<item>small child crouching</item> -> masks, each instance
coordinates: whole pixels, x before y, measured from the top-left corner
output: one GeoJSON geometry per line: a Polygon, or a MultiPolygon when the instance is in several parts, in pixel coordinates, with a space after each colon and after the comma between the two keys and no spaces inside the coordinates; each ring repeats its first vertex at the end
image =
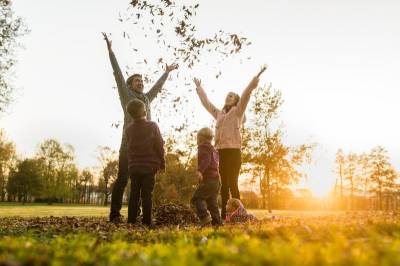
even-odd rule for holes
{"type": "Polygon", "coordinates": [[[248,214],[242,203],[239,199],[232,198],[228,200],[226,208],[227,209],[227,213],[225,221],[228,223],[244,223],[250,221],[255,221],[256,219],[252,214],[248,214]]]}
{"type": "Polygon", "coordinates": [[[212,131],[208,128],[203,128],[197,133],[198,155],[198,169],[197,173],[199,180],[199,184],[191,199],[191,203],[195,208],[201,225],[204,226],[211,222],[213,225],[217,226],[222,224],[217,200],[221,185],[218,167],[219,167],[219,160],[217,152],[211,143],[213,136],[212,131]],[[207,207],[205,207],[204,202],[206,203],[207,207]],[[209,214],[207,211],[208,208],[209,214]],[[211,216],[210,218],[209,212],[211,216]]]}

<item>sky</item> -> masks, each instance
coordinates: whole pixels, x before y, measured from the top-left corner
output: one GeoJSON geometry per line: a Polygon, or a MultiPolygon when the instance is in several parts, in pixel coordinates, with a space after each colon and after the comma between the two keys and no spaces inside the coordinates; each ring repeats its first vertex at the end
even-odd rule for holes
{"type": "MultiPolygon", "coordinates": [[[[365,152],[378,145],[382,145],[388,150],[392,163],[400,170],[400,128],[397,121],[400,80],[398,73],[400,66],[400,16],[400,5],[399,1],[346,0],[329,1],[321,0],[278,0],[220,1],[202,0],[195,22],[201,33],[213,32],[220,28],[247,36],[252,42],[244,54],[253,58],[241,64],[236,60],[228,61],[219,65],[211,58],[191,72],[185,70],[166,83],[164,89],[178,95],[187,87],[178,85],[183,83],[182,77],[200,77],[211,100],[218,106],[222,106],[226,93],[232,90],[240,93],[262,64],[267,63],[269,67],[259,84],[272,83],[274,88],[281,90],[284,100],[279,119],[287,131],[285,140],[290,146],[307,142],[318,142],[313,164],[306,167],[308,180],[305,184],[318,194],[325,194],[334,182],[333,162],[336,150],[341,147],[344,151],[365,152]],[[219,79],[214,78],[216,66],[224,73],[219,79]]],[[[21,40],[25,48],[19,51],[14,83],[17,89],[14,95],[15,101],[0,118],[0,126],[17,145],[17,150],[21,156],[33,156],[39,143],[48,138],[54,138],[75,147],[78,165],[83,168],[96,165],[96,150],[99,145],[111,147],[118,150],[122,130],[111,127],[112,123],[122,120],[122,112],[104,42],[101,36],[102,31],[111,33],[114,50],[122,66],[134,67],[136,72],[149,71],[148,67],[134,64],[145,56],[156,58],[166,52],[155,44],[155,39],[145,39],[136,32],[129,32],[129,26],[118,21],[118,15],[126,10],[130,1],[124,0],[107,1],[103,0],[67,1],[43,0],[13,0],[15,12],[24,18],[31,32],[21,40]],[[123,30],[131,33],[134,45],[142,48],[137,55],[132,53],[132,44],[122,37],[123,30]]],[[[213,122],[193,93],[192,104],[195,108],[196,125],[206,126],[213,122]]],[[[167,125],[161,123],[161,129],[165,134],[167,125]]],[[[152,113],[163,112],[154,109],[152,113]]]]}

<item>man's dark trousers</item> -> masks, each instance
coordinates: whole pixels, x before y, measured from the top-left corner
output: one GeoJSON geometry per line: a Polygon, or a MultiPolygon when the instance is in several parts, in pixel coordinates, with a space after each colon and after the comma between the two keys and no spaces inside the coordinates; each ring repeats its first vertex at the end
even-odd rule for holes
{"type": "Polygon", "coordinates": [[[153,170],[143,169],[138,168],[131,171],[130,175],[131,181],[131,192],[129,201],[128,212],[128,223],[135,223],[138,213],[140,206],[140,198],[142,203],[143,215],[142,223],[147,225],[151,225],[152,197],[155,181],[155,174],[153,170]]]}
{"type": "Polygon", "coordinates": [[[218,204],[217,200],[221,185],[219,178],[214,178],[212,179],[206,179],[201,182],[196,190],[193,195],[191,201],[192,205],[196,208],[198,217],[201,219],[203,219],[208,216],[207,209],[210,213],[212,218],[212,224],[217,225],[221,224],[221,218],[220,213],[218,208],[218,204]],[[203,204],[206,203],[207,207],[203,204]]]}
{"type": "Polygon", "coordinates": [[[122,205],[122,200],[124,191],[127,184],[129,175],[128,172],[128,166],[127,143],[127,139],[124,133],[122,139],[121,144],[119,152],[119,167],[117,179],[115,180],[112,192],[111,199],[111,204],[110,219],[111,221],[116,218],[120,217],[120,212],[122,205]]]}

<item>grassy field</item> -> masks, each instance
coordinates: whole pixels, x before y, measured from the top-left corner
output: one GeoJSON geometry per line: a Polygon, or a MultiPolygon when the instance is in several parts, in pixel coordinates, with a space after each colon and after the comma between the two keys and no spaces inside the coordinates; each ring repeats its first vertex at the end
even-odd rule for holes
{"type": "Polygon", "coordinates": [[[312,212],[274,212],[274,218],[262,211],[253,212],[264,220],[256,223],[237,225],[228,225],[218,228],[200,228],[194,225],[186,225],[165,227],[149,230],[138,225],[133,226],[125,224],[116,226],[107,222],[108,208],[99,207],[65,206],[23,206],[1,205],[0,210],[0,265],[192,265],[346,265],[400,265],[400,213],[356,212],[352,213],[312,212]],[[59,216],[74,215],[78,217],[36,217],[55,215],[59,216]]]}
{"type": "MultiPolygon", "coordinates": [[[[49,216],[93,216],[97,217],[104,216],[108,216],[109,212],[109,207],[98,206],[78,205],[69,205],[55,204],[51,205],[43,204],[28,204],[24,205],[18,204],[10,204],[4,203],[0,205],[0,217],[20,216],[23,217],[33,217],[40,216],[38,217],[49,216]]],[[[125,207],[122,210],[122,214],[126,216],[127,210],[125,207]]]]}
{"type": "MultiPolygon", "coordinates": [[[[58,217],[63,216],[83,216],[104,217],[108,217],[109,211],[109,207],[99,206],[54,204],[53,205],[41,204],[24,204],[26,205],[11,203],[0,203],[0,217],[10,217],[14,216],[27,217],[35,217],[54,216],[58,217]]],[[[264,210],[250,210],[250,212],[260,219],[271,217],[272,215],[279,216],[299,217],[310,216],[322,216],[335,214],[339,214],[342,212],[324,211],[295,211],[275,210],[270,214],[264,210]]],[[[127,207],[123,207],[121,213],[122,215],[127,216],[127,207]]]]}

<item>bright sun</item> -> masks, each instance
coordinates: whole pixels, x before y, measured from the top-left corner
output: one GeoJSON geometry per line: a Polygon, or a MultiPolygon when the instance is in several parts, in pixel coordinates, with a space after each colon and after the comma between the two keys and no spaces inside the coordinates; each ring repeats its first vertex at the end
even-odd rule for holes
{"type": "Polygon", "coordinates": [[[308,186],[311,191],[313,195],[320,198],[328,196],[329,194],[332,190],[334,186],[334,184],[331,180],[323,179],[311,179],[309,180],[308,181],[308,186]]]}

